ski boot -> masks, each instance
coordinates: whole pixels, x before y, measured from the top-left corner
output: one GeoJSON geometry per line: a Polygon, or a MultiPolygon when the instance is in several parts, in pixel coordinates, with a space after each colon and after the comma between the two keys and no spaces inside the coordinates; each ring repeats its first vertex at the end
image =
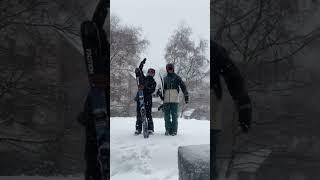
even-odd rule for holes
{"type": "Polygon", "coordinates": [[[136,135],[140,135],[141,134],[141,130],[137,130],[133,133],[136,135]]]}

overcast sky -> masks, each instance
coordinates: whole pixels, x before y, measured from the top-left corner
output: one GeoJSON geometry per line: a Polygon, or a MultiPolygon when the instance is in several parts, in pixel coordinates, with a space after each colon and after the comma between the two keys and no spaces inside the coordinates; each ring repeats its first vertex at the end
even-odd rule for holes
{"type": "MultiPolygon", "coordinates": [[[[198,42],[199,38],[203,38],[209,41],[210,35],[210,0],[111,0],[111,14],[116,15],[120,18],[123,24],[133,25],[142,28],[144,37],[149,40],[150,44],[145,54],[140,58],[147,57],[146,69],[153,66],[156,69],[165,67],[164,50],[169,38],[177,27],[183,22],[190,26],[193,30],[193,34],[192,38],[198,42]]],[[[209,51],[208,56],[209,58],[209,51]]]]}

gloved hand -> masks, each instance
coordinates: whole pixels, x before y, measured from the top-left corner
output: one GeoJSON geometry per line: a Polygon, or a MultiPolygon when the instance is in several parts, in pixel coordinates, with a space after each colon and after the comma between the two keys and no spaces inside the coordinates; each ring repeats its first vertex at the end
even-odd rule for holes
{"type": "Polygon", "coordinates": [[[140,84],[138,87],[139,90],[143,90],[144,89],[144,85],[140,84]]]}
{"type": "Polygon", "coordinates": [[[161,100],[164,101],[164,95],[162,93],[161,88],[159,88],[156,94],[159,98],[160,97],[161,100]]]}
{"type": "Polygon", "coordinates": [[[240,101],[239,102],[239,118],[240,126],[242,130],[242,132],[247,133],[249,130],[251,126],[252,113],[252,109],[251,104],[249,97],[246,97],[240,101]]]}
{"type": "Polygon", "coordinates": [[[141,63],[141,64],[145,64],[146,60],[146,58],[144,58],[141,63]]]}
{"type": "Polygon", "coordinates": [[[188,104],[189,102],[189,96],[187,96],[189,95],[185,96],[185,103],[188,104]]]}
{"type": "Polygon", "coordinates": [[[163,104],[158,107],[158,111],[159,111],[163,108],[163,104]]]}
{"type": "Polygon", "coordinates": [[[161,96],[162,94],[161,90],[160,92],[161,88],[159,88],[156,93],[157,96],[161,96]]]}
{"type": "Polygon", "coordinates": [[[135,71],[136,76],[138,76],[139,77],[141,73],[140,69],[138,68],[136,68],[135,71]]]}

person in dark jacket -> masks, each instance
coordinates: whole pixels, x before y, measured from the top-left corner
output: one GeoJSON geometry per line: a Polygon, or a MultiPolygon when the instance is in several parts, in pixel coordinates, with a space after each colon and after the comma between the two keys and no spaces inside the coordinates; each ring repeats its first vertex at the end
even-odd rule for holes
{"type": "Polygon", "coordinates": [[[225,48],[218,44],[213,41],[210,41],[210,45],[211,71],[210,78],[211,82],[210,87],[213,93],[210,100],[212,109],[211,110],[211,132],[212,137],[210,139],[211,149],[211,179],[216,180],[217,176],[216,159],[216,151],[218,143],[218,136],[222,129],[222,123],[223,119],[221,116],[221,103],[223,95],[223,91],[221,84],[221,77],[223,77],[233,101],[235,102],[239,125],[243,133],[248,133],[251,125],[252,112],[251,101],[248,95],[244,80],[239,70],[235,65],[229,56],[225,48]]]}
{"type": "Polygon", "coordinates": [[[166,65],[167,75],[164,79],[163,96],[163,106],[165,125],[165,131],[166,129],[165,135],[170,135],[174,136],[177,134],[178,126],[178,114],[179,94],[179,89],[181,89],[184,95],[185,103],[188,103],[189,99],[189,97],[187,89],[185,85],[180,76],[177,75],[174,71],[174,65],[170,63],[166,65]]]}
{"type": "MultiPolygon", "coordinates": [[[[153,68],[149,68],[146,77],[143,73],[143,67],[146,61],[146,58],[140,63],[139,68],[137,68],[135,72],[137,77],[139,77],[139,89],[143,89],[144,98],[144,102],[146,111],[146,117],[148,121],[148,131],[150,135],[154,132],[154,128],[152,116],[152,95],[155,91],[156,87],[156,83],[154,79],[155,74],[155,70],[153,68]]],[[[136,129],[135,134],[137,135],[141,134],[142,128],[142,119],[140,111],[138,91],[135,98],[135,99],[137,103],[137,107],[136,112],[137,110],[136,129]]]]}

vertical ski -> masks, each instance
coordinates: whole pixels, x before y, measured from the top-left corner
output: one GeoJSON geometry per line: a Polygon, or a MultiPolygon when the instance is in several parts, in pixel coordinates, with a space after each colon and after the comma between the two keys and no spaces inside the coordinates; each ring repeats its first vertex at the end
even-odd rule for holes
{"type": "Polygon", "coordinates": [[[109,91],[107,83],[109,76],[108,72],[109,64],[109,46],[105,32],[103,29],[103,25],[109,8],[109,0],[101,0],[96,9],[92,21],[86,21],[81,24],[81,36],[84,54],[90,87],[89,95],[88,96],[91,106],[90,112],[93,118],[95,126],[96,142],[97,148],[96,156],[97,160],[97,166],[99,169],[100,175],[94,175],[96,178],[91,177],[92,180],[105,180],[109,179],[109,164],[108,160],[109,156],[109,120],[110,115],[109,106],[109,101],[108,97],[109,91]]]}
{"type": "Polygon", "coordinates": [[[159,75],[161,83],[160,82],[162,97],[164,94],[163,95],[164,92],[164,88],[163,90],[164,86],[164,82],[161,74],[160,73],[159,71],[159,75]]]}
{"type": "MultiPolygon", "coordinates": [[[[141,83],[142,81],[140,76],[136,75],[136,78],[138,90],[138,102],[140,110],[140,114],[142,119],[142,130],[144,138],[148,138],[149,137],[148,128],[148,122],[146,116],[146,112],[144,100],[144,96],[143,89],[140,88],[141,83]]],[[[142,73],[140,69],[140,73],[137,73],[141,75],[143,72],[142,73]]]]}
{"type": "Polygon", "coordinates": [[[160,81],[161,94],[159,95],[161,100],[162,100],[162,104],[158,107],[159,112],[163,107],[164,93],[164,83],[162,75],[161,75],[159,71],[159,76],[161,83],[160,81]]]}

